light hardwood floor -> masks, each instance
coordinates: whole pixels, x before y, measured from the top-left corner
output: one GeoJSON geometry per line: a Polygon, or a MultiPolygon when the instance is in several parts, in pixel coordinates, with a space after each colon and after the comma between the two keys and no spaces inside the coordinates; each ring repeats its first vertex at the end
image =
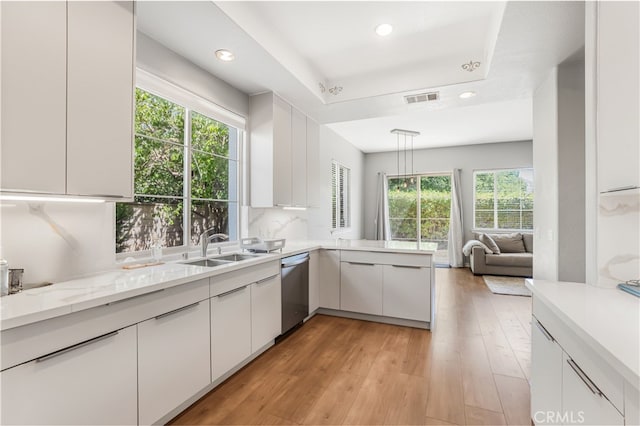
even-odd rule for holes
{"type": "Polygon", "coordinates": [[[399,425],[466,424],[489,425],[509,424],[530,425],[529,406],[529,383],[531,298],[494,295],[486,287],[481,277],[475,277],[466,269],[436,269],[437,295],[436,327],[431,331],[318,315],[289,337],[269,350],[173,420],[173,424],[248,424],[399,425]]]}

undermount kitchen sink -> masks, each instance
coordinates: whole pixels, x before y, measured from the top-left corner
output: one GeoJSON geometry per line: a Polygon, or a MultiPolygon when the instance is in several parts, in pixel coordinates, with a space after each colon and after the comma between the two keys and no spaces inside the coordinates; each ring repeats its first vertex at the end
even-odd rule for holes
{"type": "Polygon", "coordinates": [[[224,256],[216,257],[215,260],[219,260],[233,262],[252,259],[257,257],[260,255],[255,255],[243,254],[236,253],[227,255],[224,256]]]}
{"type": "Polygon", "coordinates": [[[213,258],[202,259],[188,262],[184,262],[184,264],[190,265],[210,267],[214,267],[226,265],[237,262],[245,260],[249,260],[258,257],[258,255],[253,255],[245,254],[236,253],[227,255],[220,256],[213,258]]]}
{"type": "Polygon", "coordinates": [[[215,259],[203,259],[189,262],[185,262],[185,264],[190,265],[201,266],[210,267],[214,267],[226,265],[233,263],[232,261],[227,261],[215,259]]]}

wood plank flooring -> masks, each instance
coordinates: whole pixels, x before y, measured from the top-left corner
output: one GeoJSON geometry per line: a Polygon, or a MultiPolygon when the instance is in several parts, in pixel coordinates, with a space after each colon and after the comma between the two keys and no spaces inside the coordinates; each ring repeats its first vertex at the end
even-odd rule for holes
{"type": "Polygon", "coordinates": [[[318,425],[419,425],[460,424],[495,425],[508,424],[529,425],[529,384],[531,299],[526,297],[493,295],[485,286],[481,277],[475,277],[466,269],[436,269],[437,294],[436,327],[431,331],[318,315],[289,337],[269,350],[228,380],[198,401],[171,422],[177,425],[267,425],[291,424],[318,425]]]}

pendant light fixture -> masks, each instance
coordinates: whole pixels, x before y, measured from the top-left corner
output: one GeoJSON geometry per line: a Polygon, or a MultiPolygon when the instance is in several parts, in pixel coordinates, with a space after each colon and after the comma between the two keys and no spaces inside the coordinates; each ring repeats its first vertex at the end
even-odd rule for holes
{"type": "Polygon", "coordinates": [[[396,135],[397,147],[397,176],[404,176],[404,186],[407,186],[406,178],[408,174],[411,176],[411,184],[413,184],[414,176],[414,137],[420,135],[420,132],[402,129],[394,129],[390,132],[396,135]],[[401,136],[403,140],[403,147],[404,165],[403,174],[400,173],[400,146],[401,136]],[[411,169],[410,173],[407,173],[408,168],[407,163],[407,156],[409,149],[411,158],[410,163],[411,169]]]}

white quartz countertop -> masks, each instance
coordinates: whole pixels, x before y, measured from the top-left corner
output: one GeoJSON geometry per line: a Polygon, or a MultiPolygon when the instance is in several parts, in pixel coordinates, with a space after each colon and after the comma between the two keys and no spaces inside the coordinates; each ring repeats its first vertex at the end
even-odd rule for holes
{"type": "Polygon", "coordinates": [[[561,319],[588,345],[628,381],[636,387],[640,384],[640,299],[619,289],[602,288],[580,283],[559,282],[536,280],[526,280],[526,286],[561,319]]]}
{"type": "Polygon", "coordinates": [[[73,280],[55,283],[49,286],[27,290],[17,294],[0,298],[0,331],[40,321],[141,295],[165,288],[172,287],[203,278],[207,278],[303,252],[320,249],[359,250],[419,254],[430,255],[433,251],[425,249],[428,245],[419,246],[415,243],[387,241],[349,240],[332,240],[328,241],[287,241],[281,252],[260,255],[253,259],[213,268],[183,264],[179,262],[168,262],[161,265],[132,270],[119,269],[73,280]]]}

